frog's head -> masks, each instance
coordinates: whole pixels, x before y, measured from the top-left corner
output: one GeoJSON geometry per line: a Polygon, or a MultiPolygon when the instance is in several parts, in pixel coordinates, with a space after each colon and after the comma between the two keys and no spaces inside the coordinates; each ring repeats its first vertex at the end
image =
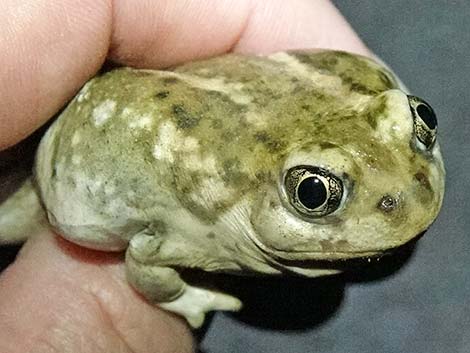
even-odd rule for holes
{"type": "Polygon", "coordinates": [[[278,184],[267,191],[253,212],[251,221],[256,235],[254,240],[261,249],[271,257],[281,260],[328,260],[375,256],[407,243],[427,229],[437,216],[443,197],[445,173],[436,136],[437,120],[432,108],[422,99],[407,95],[396,88],[368,98],[356,105],[325,118],[317,133],[301,142],[294,143],[279,172],[278,184]]]}

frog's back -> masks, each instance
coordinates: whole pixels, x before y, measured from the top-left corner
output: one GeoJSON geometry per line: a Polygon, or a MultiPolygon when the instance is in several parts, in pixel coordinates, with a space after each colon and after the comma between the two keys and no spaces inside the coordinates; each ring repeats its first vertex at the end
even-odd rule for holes
{"type": "MultiPolygon", "coordinates": [[[[278,177],[276,173],[286,154],[300,144],[337,134],[338,128],[328,129],[333,119],[337,125],[347,116],[344,109],[352,109],[364,99],[397,86],[391,74],[370,60],[341,52],[296,53],[277,53],[269,57],[230,55],[185,65],[171,71],[119,69],[104,74],[90,81],[73,100],[44,138],[39,151],[36,171],[41,198],[45,200],[51,222],[66,232],[100,233],[105,226],[107,233],[123,234],[123,239],[103,247],[123,248],[129,237],[143,228],[153,208],[164,207],[169,210],[183,206],[209,222],[249,191],[268,181],[275,182],[278,177]],[[194,197],[208,182],[225,197],[214,196],[194,197]]],[[[96,244],[105,242],[97,236],[96,244]]]]}

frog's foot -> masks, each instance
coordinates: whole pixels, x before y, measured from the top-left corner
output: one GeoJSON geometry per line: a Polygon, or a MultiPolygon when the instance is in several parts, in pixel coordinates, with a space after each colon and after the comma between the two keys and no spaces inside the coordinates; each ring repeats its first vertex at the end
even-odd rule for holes
{"type": "Polygon", "coordinates": [[[217,310],[228,311],[239,311],[243,305],[239,299],[229,295],[211,290],[186,285],[185,289],[182,295],[170,302],[160,303],[159,306],[166,310],[176,313],[184,317],[193,328],[198,328],[203,324],[206,312],[217,310]]]}
{"type": "Polygon", "coordinates": [[[182,279],[177,271],[172,268],[167,266],[150,265],[135,260],[132,254],[133,249],[129,248],[126,254],[126,267],[128,280],[131,285],[149,301],[158,305],[164,309],[175,313],[185,317],[189,324],[194,328],[200,327],[203,323],[206,312],[214,310],[223,310],[236,311],[241,308],[241,302],[236,298],[229,295],[207,289],[190,286],[182,279]]]}

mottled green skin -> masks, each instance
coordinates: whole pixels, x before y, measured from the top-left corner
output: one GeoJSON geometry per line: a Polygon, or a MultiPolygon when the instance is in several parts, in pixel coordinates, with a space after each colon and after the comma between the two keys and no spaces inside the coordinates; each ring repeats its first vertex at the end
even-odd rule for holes
{"type": "MultiPolygon", "coordinates": [[[[228,55],[179,67],[172,72],[124,69],[114,70],[93,79],[71,103],[51,128],[41,143],[36,166],[37,184],[51,223],[68,238],[86,246],[114,250],[124,249],[134,236],[148,235],[145,241],[132,241],[127,260],[156,267],[197,267],[211,271],[276,273],[291,271],[313,276],[323,273],[317,269],[300,269],[287,264],[285,260],[329,260],[376,255],[405,243],[427,228],[435,218],[441,205],[444,187],[444,172],[438,144],[429,151],[420,150],[416,145],[407,98],[391,72],[369,59],[341,52],[322,51],[282,53],[267,57],[228,55]],[[303,219],[291,209],[283,195],[282,176],[286,169],[300,163],[326,167],[343,180],[346,192],[340,209],[327,217],[303,219]],[[398,207],[390,213],[382,211],[377,205],[386,194],[398,199],[398,207]]],[[[181,288],[169,286],[168,293],[156,296],[154,300],[167,300],[181,294],[181,288]]],[[[131,282],[147,295],[146,281],[131,273],[131,282]]]]}

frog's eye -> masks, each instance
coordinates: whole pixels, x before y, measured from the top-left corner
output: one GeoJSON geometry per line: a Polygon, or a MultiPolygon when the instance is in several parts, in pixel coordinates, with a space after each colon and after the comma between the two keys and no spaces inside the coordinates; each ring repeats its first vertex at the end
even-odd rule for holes
{"type": "Polygon", "coordinates": [[[312,217],[319,217],[327,215],[337,210],[341,203],[343,195],[343,183],[339,178],[326,169],[313,166],[297,166],[288,170],[284,179],[284,184],[289,202],[298,212],[305,216],[312,217]]]}
{"type": "Polygon", "coordinates": [[[437,128],[437,119],[435,114],[433,110],[430,105],[423,100],[417,97],[413,96],[408,96],[410,107],[412,114],[415,134],[418,141],[427,149],[431,149],[434,143],[436,138],[437,128]]]}

